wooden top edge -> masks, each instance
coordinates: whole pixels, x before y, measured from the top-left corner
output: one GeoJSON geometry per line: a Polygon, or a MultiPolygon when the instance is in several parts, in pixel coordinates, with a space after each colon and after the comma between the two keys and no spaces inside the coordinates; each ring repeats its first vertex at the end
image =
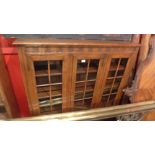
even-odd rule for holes
{"type": "Polygon", "coordinates": [[[84,40],[62,39],[41,39],[43,38],[38,39],[26,38],[20,38],[22,39],[18,39],[12,43],[14,44],[12,45],[21,46],[108,46],[125,47],[137,47],[141,46],[140,44],[136,44],[131,42],[127,42],[113,41],[114,42],[104,41],[88,40],[84,40]]]}

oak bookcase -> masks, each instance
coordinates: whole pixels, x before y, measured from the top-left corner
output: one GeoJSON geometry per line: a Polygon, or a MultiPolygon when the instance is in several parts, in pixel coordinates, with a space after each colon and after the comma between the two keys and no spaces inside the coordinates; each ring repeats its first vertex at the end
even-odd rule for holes
{"type": "Polygon", "coordinates": [[[40,38],[19,38],[14,43],[18,48],[21,67],[29,105],[29,109],[32,115],[36,115],[71,111],[101,107],[111,106],[120,104],[123,95],[123,91],[128,85],[131,80],[134,70],[138,52],[140,46],[139,41],[139,35],[132,35],[132,39],[128,40],[111,41],[80,39],[62,39],[40,38]]]}

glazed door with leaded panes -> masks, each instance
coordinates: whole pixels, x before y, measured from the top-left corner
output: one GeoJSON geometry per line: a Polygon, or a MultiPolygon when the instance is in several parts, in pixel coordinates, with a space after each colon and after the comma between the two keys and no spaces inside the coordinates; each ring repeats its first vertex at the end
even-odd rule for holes
{"type": "MultiPolygon", "coordinates": [[[[33,71],[35,87],[35,93],[36,99],[37,101],[35,105],[33,103],[32,108],[34,105],[36,110],[37,108],[38,113],[42,114],[53,113],[58,113],[64,111],[69,107],[70,107],[70,94],[69,96],[68,92],[69,83],[68,85],[69,78],[69,74],[67,74],[68,70],[69,64],[68,56],[63,54],[52,54],[48,55],[31,55],[31,59],[33,64],[33,71]]],[[[30,95],[34,94],[30,92],[30,95]]]]}

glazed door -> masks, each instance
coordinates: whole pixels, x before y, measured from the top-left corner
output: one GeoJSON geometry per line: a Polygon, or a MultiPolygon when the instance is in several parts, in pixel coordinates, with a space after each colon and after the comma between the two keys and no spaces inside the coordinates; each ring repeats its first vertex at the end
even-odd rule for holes
{"type": "Polygon", "coordinates": [[[94,90],[96,83],[97,76],[99,76],[98,71],[99,73],[100,67],[100,66],[104,65],[104,63],[106,59],[106,54],[100,53],[96,51],[88,52],[89,53],[83,51],[83,53],[81,54],[74,54],[73,63],[73,74],[72,85],[71,100],[72,108],[75,110],[82,110],[86,109],[91,108],[92,104],[93,97],[95,92],[94,91],[94,90]]]}
{"type": "Polygon", "coordinates": [[[135,48],[116,48],[118,49],[110,48],[109,51],[107,58],[105,61],[105,67],[104,65],[100,66],[100,69],[97,76],[96,83],[94,91],[95,92],[93,97],[92,104],[93,102],[93,107],[104,107],[117,105],[121,103],[122,102],[120,102],[123,95],[123,89],[130,85],[133,77],[134,71],[137,55],[138,50],[135,48]]]}
{"type": "Polygon", "coordinates": [[[29,100],[29,106],[31,110],[31,113],[35,115],[37,114],[58,113],[64,111],[69,107],[70,107],[70,98],[68,92],[68,88],[69,74],[67,74],[69,66],[69,56],[66,54],[62,54],[59,53],[55,54],[46,54],[42,55],[32,54],[28,54],[26,55],[27,63],[27,67],[26,71],[27,77],[26,75],[28,87],[29,90],[27,91],[29,100]]]}

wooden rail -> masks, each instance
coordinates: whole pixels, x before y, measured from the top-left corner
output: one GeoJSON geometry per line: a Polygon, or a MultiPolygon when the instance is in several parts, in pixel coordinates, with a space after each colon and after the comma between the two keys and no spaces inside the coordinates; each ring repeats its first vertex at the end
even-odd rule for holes
{"type": "Polygon", "coordinates": [[[129,104],[116,106],[104,108],[99,108],[88,110],[79,111],[75,112],[70,112],[58,114],[47,115],[32,117],[15,119],[11,119],[11,120],[18,121],[36,121],[53,120],[70,120],[74,121],[85,120],[98,120],[115,117],[128,114],[134,113],[138,113],[150,111],[155,109],[155,101],[149,101],[145,102],[142,102],[129,104]]]}

